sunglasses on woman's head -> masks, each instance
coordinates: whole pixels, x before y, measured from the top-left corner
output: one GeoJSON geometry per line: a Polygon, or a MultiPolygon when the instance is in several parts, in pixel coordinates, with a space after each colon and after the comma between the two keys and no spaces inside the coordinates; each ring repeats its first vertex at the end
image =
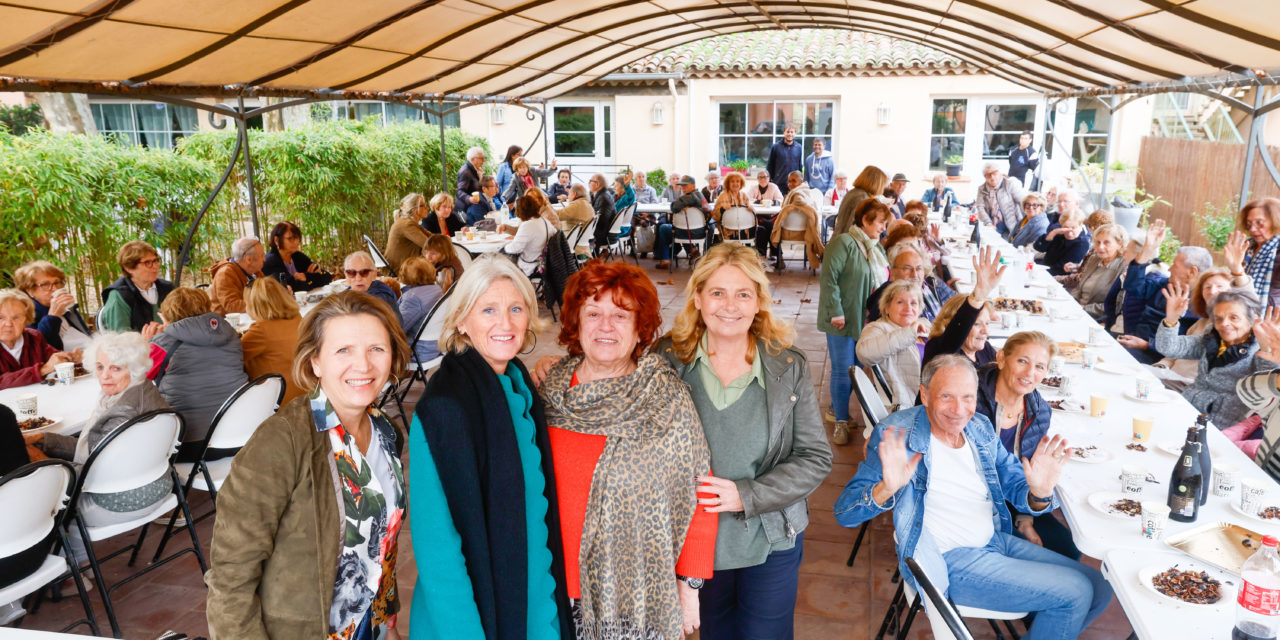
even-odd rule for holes
{"type": "Polygon", "coordinates": [[[372,269],[362,269],[358,270],[350,269],[346,269],[345,274],[348,278],[361,277],[366,277],[370,275],[373,271],[372,269]]]}

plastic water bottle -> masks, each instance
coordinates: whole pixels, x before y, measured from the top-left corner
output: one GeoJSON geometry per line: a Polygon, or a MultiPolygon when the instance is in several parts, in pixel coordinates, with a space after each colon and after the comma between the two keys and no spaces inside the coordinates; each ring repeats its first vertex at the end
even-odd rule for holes
{"type": "Polygon", "coordinates": [[[1280,626],[1280,555],[1277,551],[1277,537],[1265,536],[1262,541],[1262,546],[1243,564],[1241,572],[1242,583],[1237,600],[1236,621],[1232,634],[1232,640],[1275,640],[1280,626]]]}

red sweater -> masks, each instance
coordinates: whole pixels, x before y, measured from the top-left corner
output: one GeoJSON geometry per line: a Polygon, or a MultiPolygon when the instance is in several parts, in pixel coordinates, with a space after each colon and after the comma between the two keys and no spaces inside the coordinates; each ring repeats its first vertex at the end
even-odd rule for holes
{"type": "MultiPolygon", "coordinates": [[[[581,598],[579,556],[581,538],[592,478],[599,458],[606,444],[606,436],[579,433],[556,428],[548,428],[553,461],[565,562],[568,597],[581,598]]],[[[676,575],[708,579],[712,577],[718,514],[706,512],[700,504],[695,511],[676,565],[676,575]]],[[[713,494],[698,492],[698,498],[713,497],[713,494]]]]}
{"type": "Polygon", "coordinates": [[[23,331],[23,345],[19,359],[15,360],[7,349],[0,349],[0,389],[5,389],[33,384],[42,381],[44,377],[39,370],[57,350],[48,344],[40,332],[26,327],[23,331]]]}

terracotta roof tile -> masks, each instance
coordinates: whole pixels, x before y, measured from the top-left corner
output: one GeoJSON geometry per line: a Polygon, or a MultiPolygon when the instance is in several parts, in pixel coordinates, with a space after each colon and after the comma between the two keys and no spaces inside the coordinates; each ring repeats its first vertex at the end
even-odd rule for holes
{"type": "Polygon", "coordinates": [[[835,29],[793,29],[788,31],[772,30],[718,36],[676,47],[635,61],[619,70],[621,74],[683,72],[692,76],[743,75],[845,75],[851,72],[908,73],[963,73],[977,70],[958,59],[931,47],[901,39],[869,33],[835,29]]]}

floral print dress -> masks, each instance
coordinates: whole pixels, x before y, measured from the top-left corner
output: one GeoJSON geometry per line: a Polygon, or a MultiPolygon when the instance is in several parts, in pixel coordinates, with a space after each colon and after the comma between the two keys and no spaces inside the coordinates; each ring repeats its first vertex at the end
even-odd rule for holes
{"type": "Polygon", "coordinates": [[[344,429],[323,392],[317,389],[310,400],[313,418],[318,430],[328,432],[341,489],[345,524],[340,558],[329,617],[328,640],[375,640],[386,635],[383,626],[392,616],[388,604],[396,595],[396,578],[397,536],[405,515],[406,496],[402,465],[394,450],[395,432],[380,411],[370,408],[369,415],[374,437],[366,454],[362,454],[353,436],[344,429]],[[392,478],[391,486],[385,486],[380,476],[392,478]]]}

